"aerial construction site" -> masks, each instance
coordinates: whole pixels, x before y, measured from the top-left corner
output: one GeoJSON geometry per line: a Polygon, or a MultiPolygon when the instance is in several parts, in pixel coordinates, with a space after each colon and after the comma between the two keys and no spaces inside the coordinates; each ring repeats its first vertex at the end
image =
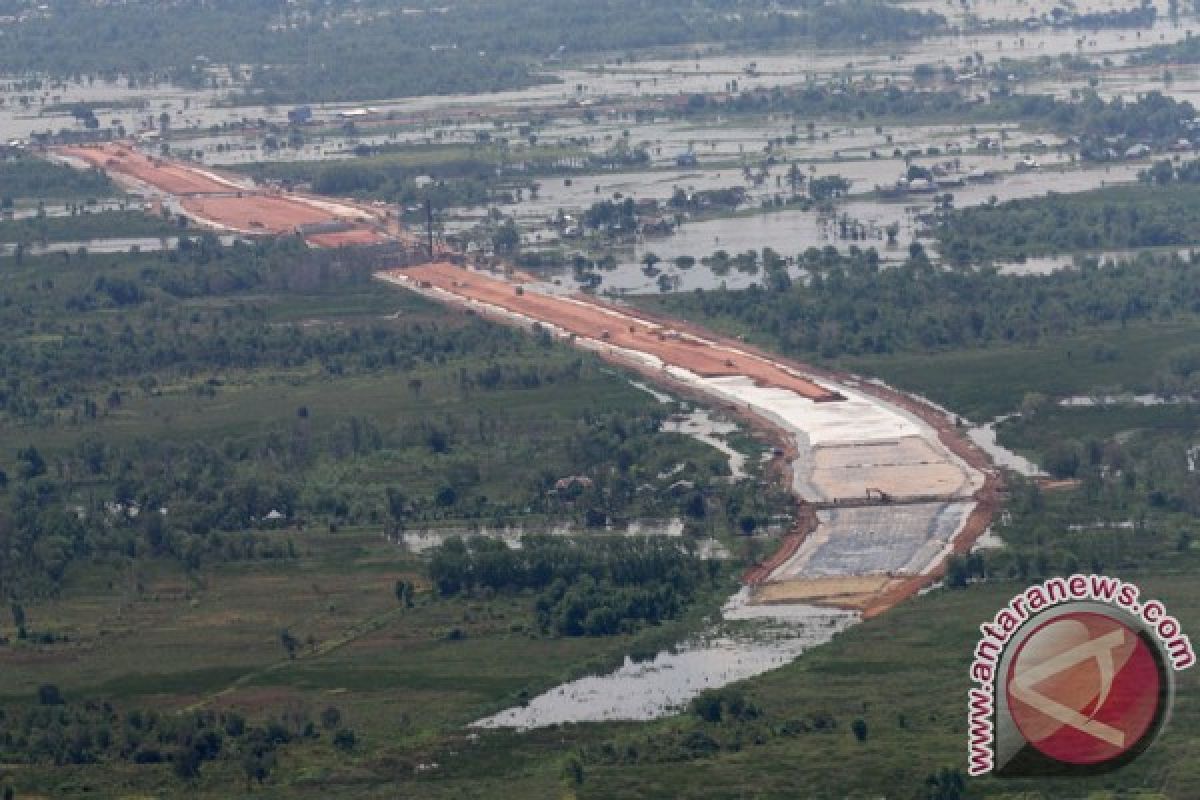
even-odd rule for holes
{"type": "MultiPolygon", "coordinates": [[[[383,271],[379,279],[503,323],[540,328],[682,394],[733,413],[771,440],[780,455],[779,470],[797,499],[797,524],[772,557],[745,573],[752,604],[823,604],[875,615],[937,580],[952,552],[966,552],[987,527],[996,507],[1001,478],[982,453],[957,431],[947,412],[878,383],[796,364],[693,326],[582,295],[563,295],[529,277],[485,273],[443,261],[383,271]]],[[[297,233],[318,248],[411,241],[382,210],[295,193],[254,188],[243,180],[191,164],[146,156],[127,144],[60,148],[55,155],[72,164],[98,166],[143,194],[175,207],[196,224],[220,231],[255,234],[297,233]]]]}
{"type": "Polygon", "coordinates": [[[193,164],[149,156],[122,141],[102,144],[62,147],[53,152],[56,157],[68,163],[99,168],[128,189],[156,200],[199,225],[220,232],[248,235],[301,234],[311,244],[322,247],[381,244],[391,239],[386,212],[350,203],[310,197],[301,193],[259,188],[241,176],[231,176],[193,164]]]}
{"type": "Polygon", "coordinates": [[[774,557],[746,573],[751,602],[763,604],[802,603],[831,605],[876,614],[936,581],[952,552],[965,552],[986,529],[995,507],[999,476],[942,412],[880,384],[820,372],[770,356],[742,343],[585,297],[556,295],[527,284],[442,262],[380,273],[381,279],[498,321],[540,328],[680,392],[728,410],[773,439],[786,463],[783,470],[799,503],[799,522],[774,557]]]}

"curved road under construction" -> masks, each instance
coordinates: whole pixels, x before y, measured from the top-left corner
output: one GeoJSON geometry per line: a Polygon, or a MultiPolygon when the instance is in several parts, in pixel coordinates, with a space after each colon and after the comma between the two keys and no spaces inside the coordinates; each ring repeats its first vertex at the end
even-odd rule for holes
{"type": "Polygon", "coordinates": [[[540,328],[676,391],[732,412],[772,439],[779,450],[778,470],[798,498],[799,522],[773,557],[747,572],[751,603],[829,605],[875,615],[937,580],[951,554],[966,551],[987,528],[996,507],[1001,478],[982,453],[957,431],[948,413],[878,383],[817,370],[778,358],[687,324],[581,296],[563,296],[539,289],[538,284],[470,270],[445,261],[379,273],[380,279],[504,323],[540,328]]]}
{"type": "MultiPolygon", "coordinates": [[[[446,261],[379,272],[379,279],[503,323],[542,329],[680,393],[731,412],[771,439],[778,449],[774,469],[797,498],[798,522],[774,556],[746,573],[751,603],[825,605],[876,615],[937,580],[953,552],[966,552],[989,525],[997,504],[1002,479],[985,455],[957,431],[949,413],[876,382],[793,363],[688,324],[582,296],[563,296],[534,281],[470,270],[446,261]]],[[[254,187],[240,178],[195,165],[143,155],[130,145],[112,143],[56,150],[61,161],[100,168],[132,190],[209,228],[245,234],[299,233],[317,247],[411,242],[384,211],[354,203],[254,187]]]]}

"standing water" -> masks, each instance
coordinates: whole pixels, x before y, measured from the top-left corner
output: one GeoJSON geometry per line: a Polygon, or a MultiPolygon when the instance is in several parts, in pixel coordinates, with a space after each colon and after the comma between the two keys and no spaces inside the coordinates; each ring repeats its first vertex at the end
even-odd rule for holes
{"type": "Polygon", "coordinates": [[[627,657],[623,666],[606,675],[584,677],[556,687],[532,699],[527,705],[514,707],[474,723],[475,727],[531,729],[565,723],[653,719],[683,710],[690,701],[704,691],[751,678],[790,663],[807,650],[825,643],[860,619],[856,612],[800,605],[769,607],[745,605],[748,590],[742,589],[722,610],[723,620],[678,647],[658,653],[652,660],[636,662],[627,657]]]}

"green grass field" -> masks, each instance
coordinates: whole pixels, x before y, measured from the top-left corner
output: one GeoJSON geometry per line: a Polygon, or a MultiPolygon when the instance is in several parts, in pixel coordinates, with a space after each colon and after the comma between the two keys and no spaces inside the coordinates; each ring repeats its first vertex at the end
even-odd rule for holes
{"type": "Polygon", "coordinates": [[[1026,393],[1038,393],[1054,397],[1120,392],[1153,392],[1155,374],[1165,368],[1170,353],[1194,344],[1200,334],[1200,320],[1096,329],[1034,346],[1004,346],[969,350],[847,358],[835,362],[840,368],[882,378],[898,387],[915,391],[974,421],[983,421],[1018,409],[1026,393]]]}
{"type": "MultiPolygon", "coordinates": [[[[70,573],[57,597],[26,607],[31,629],[69,638],[51,645],[18,644],[0,649],[0,708],[11,714],[28,705],[38,685],[54,683],[69,703],[108,702],[118,709],[153,709],[165,714],[201,709],[229,709],[257,718],[299,709],[315,714],[330,704],[340,709],[362,744],[349,759],[320,742],[290,748],[271,785],[254,796],[329,796],[371,796],[400,778],[399,763],[419,763],[427,752],[461,743],[467,722],[516,702],[521,691],[535,693],[587,671],[611,668],[631,649],[653,648],[682,636],[694,617],[637,634],[599,639],[543,637],[532,619],[532,595],[438,601],[422,592],[411,609],[400,608],[391,589],[398,578],[424,585],[422,562],[372,531],[346,531],[336,534],[286,531],[299,553],[294,560],[226,564],[191,573],[163,564],[89,566],[70,573]],[[304,642],[295,659],[288,658],[278,635],[285,628],[304,642]],[[452,628],[462,632],[461,640],[446,637],[452,628]],[[310,785],[310,775],[329,776],[310,785]]],[[[179,790],[166,768],[109,764],[90,768],[0,767],[0,778],[35,796],[134,796],[179,790]]],[[[197,782],[194,796],[223,797],[236,790],[218,763],[197,782]]],[[[731,589],[726,584],[702,604],[708,609],[731,589]]]]}

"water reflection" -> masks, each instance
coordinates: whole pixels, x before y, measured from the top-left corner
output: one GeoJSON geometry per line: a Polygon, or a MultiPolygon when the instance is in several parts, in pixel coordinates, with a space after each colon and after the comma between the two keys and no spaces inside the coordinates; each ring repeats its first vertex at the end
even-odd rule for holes
{"type": "Polygon", "coordinates": [[[778,606],[746,606],[744,589],[722,609],[722,620],[677,647],[657,653],[652,659],[639,662],[627,657],[623,665],[609,674],[589,676],[561,685],[532,699],[527,705],[514,707],[476,722],[475,727],[528,729],[560,724],[620,720],[646,720],[679,712],[701,692],[744,680],[787,665],[809,649],[826,643],[859,619],[855,612],[799,605],[778,606]]]}

